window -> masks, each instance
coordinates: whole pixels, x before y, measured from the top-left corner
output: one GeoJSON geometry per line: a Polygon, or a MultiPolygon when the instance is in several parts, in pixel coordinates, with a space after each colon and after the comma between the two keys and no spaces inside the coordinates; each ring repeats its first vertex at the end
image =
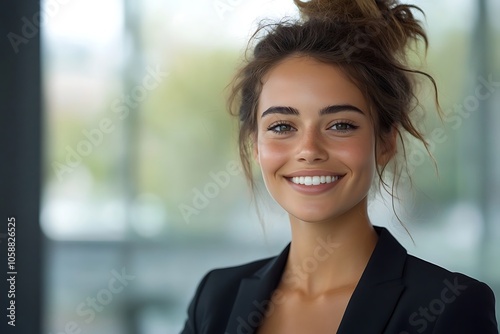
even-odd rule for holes
{"type": "MultiPolygon", "coordinates": [[[[262,210],[267,229],[264,237],[239,166],[234,121],[226,112],[224,89],[238,65],[248,37],[259,18],[296,15],[292,1],[218,1],[76,1],[46,0],[43,5],[46,18],[42,39],[44,96],[46,105],[45,170],[42,200],[42,229],[48,238],[46,278],[46,332],[59,333],[69,324],[91,333],[177,333],[183,325],[187,304],[203,274],[215,267],[237,264],[275,254],[283,248],[289,237],[287,218],[270,200],[263,199],[262,210]]],[[[480,201],[479,176],[470,174],[484,158],[496,167],[492,152],[478,151],[479,143],[474,141],[484,113],[459,114],[453,106],[475,102],[468,98],[490,73],[473,74],[474,60],[478,53],[473,36],[477,13],[475,1],[426,2],[421,5],[427,15],[430,44],[428,64],[439,85],[443,110],[448,117],[456,117],[443,124],[429,116],[425,123],[440,170],[439,184],[423,148],[412,148],[410,163],[418,189],[400,208],[418,247],[413,246],[410,239],[399,226],[387,202],[374,200],[371,207],[375,223],[390,226],[409,251],[446,267],[481,277],[499,290],[500,273],[488,265],[498,251],[492,241],[499,238],[500,231],[490,228],[490,238],[484,239],[485,224],[480,201]]],[[[494,53],[498,55],[499,26],[493,26],[494,53]]],[[[435,108],[425,91],[422,100],[428,109],[435,108]]],[[[498,87],[494,86],[489,103],[499,100],[498,87]]],[[[493,79],[498,81],[499,64],[495,64],[493,79]]]]}

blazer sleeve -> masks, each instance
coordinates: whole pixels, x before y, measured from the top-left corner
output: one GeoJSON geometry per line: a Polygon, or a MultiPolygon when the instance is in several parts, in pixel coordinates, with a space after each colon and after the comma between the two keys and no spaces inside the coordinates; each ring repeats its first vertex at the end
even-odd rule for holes
{"type": "Polygon", "coordinates": [[[433,331],[434,334],[449,333],[478,334],[476,333],[487,334],[499,334],[498,330],[495,312],[495,298],[493,293],[489,286],[484,283],[477,281],[470,283],[464,291],[452,302],[446,305],[445,309],[436,321],[436,324],[433,331]]]}
{"type": "Polygon", "coordinates": [[[211,272],[208,272],[203,278],[199,284],[196,290],[195,294],[190,303],[187,312],[187,319],[185,323],[184,327],[180,334],[194,334],[198,333],[198,326],[199,322],[197,318],[197,308],[200,296],[203,289],[206,283],[211,272]]]}

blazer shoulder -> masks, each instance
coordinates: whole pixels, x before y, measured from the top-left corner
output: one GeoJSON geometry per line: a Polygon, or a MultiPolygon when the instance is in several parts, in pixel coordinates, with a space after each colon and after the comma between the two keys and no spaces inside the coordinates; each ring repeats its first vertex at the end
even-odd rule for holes
{"type": "Polygon", "coordinates": [[[428,284],[433,282],[437,283],[441,283],[445,280],[451,280],[456,278],[465,283],[480,283],[478,280],[465,274],[458,272],[454,272],[438,265],[412,255],[408,255],[404,271],[405,280],[411,283],[420,282],[423,284],[428,284]]]}
{"type": "Polygon", "coordinates": [[[450,271],[437,265],[411,255],[408,255],[404,270],[403,279],[405,283],[405,290],[403,296],[403,306],[410,311],[409,323],[421,332],[427,333],[426,328],[433,328],[433,333],[498,333],[495,312],[495,297],[491,288],[483,282],[462,273],[450,271]]]}
{"type": "MultiPolygon", "coordinates": [[[[208,326],[207,319],[220,326],[225,326],[232,308],[233,301],[237,294],[239,289],[240,283],[244,278],[252,276],[271,261],[277,257],[275,256],[246,263],[240,265],[213,269],[207,272],[201,280],[192,299],[188,308],[188,316],[182,334],[191,334],[204,332],[204,326],[208,326]]],[[[224,328],[220,328],[221,333],[224,328]]]]}
{"type": "Polygon", "coordinates": [[[463,273],[451,271],[440,266],[414,256],[408,255],[403,274],[403,279],[407,287],[412,290],[425,294],[425,292],[435,294],[444,289],[453,286],[452,290],[456,292],[463,291],[469,287],[474,286],[488,294],[491,292],[490,286],[474,278],[463,273]]]}
{"type": "Polygon", "coordinates": [[[234,266],[222,267],[213,269],[208,272],[205,276],[209,276],[207,284],[212,285],[218,283],[227,284],[233,282],[239,283],[242,278],[249,277],[253,275],[267,264],[276,258],[278,256],[274,256],[266,258],[257,260],[234,266]]]}

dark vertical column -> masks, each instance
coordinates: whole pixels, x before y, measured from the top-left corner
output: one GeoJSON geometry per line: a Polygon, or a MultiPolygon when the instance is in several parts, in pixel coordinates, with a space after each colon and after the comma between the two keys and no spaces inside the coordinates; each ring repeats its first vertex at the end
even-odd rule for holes
{"type": "Polygon", "coordinates": [[[42,285],[41,278],[41,236],[39,220],[39,210],[41,167],[41,119],[40,66],[40,15],[39,2],[31,0],[5,1],[0,6],[0,153],[0,333],[18,333],[23,334],[42,333],[40,310],[42,285]],[[12,264],[8,265],[8,255],[11,255],[12,264]],[[10,319],[6,314],[12,314],[10,319]]]}

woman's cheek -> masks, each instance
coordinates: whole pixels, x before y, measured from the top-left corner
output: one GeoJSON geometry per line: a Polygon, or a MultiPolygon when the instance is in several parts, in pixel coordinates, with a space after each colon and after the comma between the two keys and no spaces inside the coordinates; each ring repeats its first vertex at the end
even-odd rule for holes
{"type": "Polygon", "coordinates": [[[278,141],[268,140],[265,139],[260,142],[258,146],[259,156],[259,160],[260,164],[271,165],[280,165],[284,163],[289,153],[288,150],[289,150],[288,145],[282,142],[278,141]]]}
{"type": "Polygon", "coordinates": [[[340,145],[340,149],[336,152],[336,156],[343,162],[347,165],[352,169],[374,169],[376,161],[375,160],[375,155],[374,144],[369,140],[358,140],[354,141],[350,141],[344,145],[340,145]]]}

